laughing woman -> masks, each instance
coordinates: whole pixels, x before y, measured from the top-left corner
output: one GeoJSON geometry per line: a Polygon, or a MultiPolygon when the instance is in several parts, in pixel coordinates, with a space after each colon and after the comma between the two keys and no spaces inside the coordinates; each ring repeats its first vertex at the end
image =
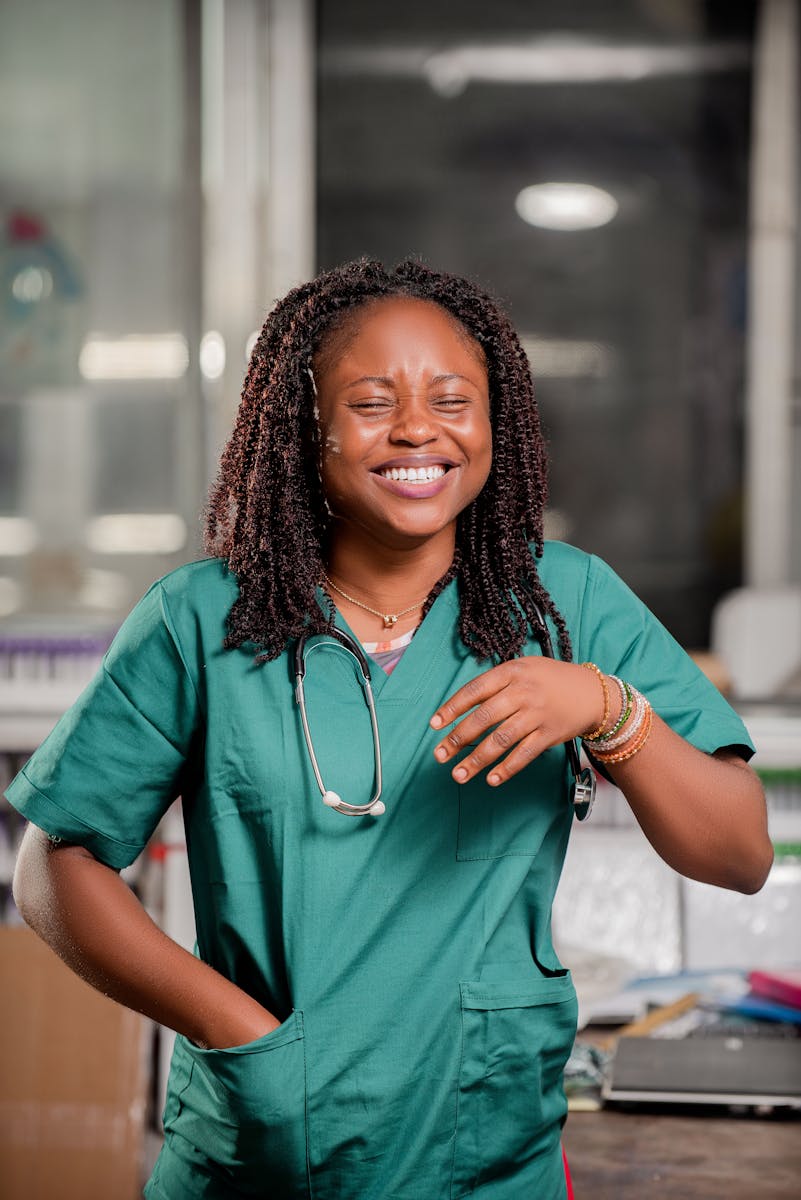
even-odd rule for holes
{"type": "Polygon", "coordinates": [[[556,1200],[567,1193],[559,1139],[566,1108],[560,1077],[575,1033],[575,993],[551,943],[550,914],[573,816],[573,771],[564,746],[575,738],[623,791],[646,837],[668,864],[691,878],[751,893],[763,884],[771,861],[763,794],[747,761],[753,750],[742,723],[649,612],[603,562],[567,545],[543,541],[545,454],[526,357],[508,319],[467,281],[407,261],[390,272],[363,260],[329,272],[290,293],[269,316],[253,351],[238,416],[209,505],[206,558],[156,582],[124,624],[97,677],[10,787],[9,798],[31,821],[16,872],[15,895],[25,919],[91,984],[178,1032],[164,1117],[165,1145],[145,1194],[152,1200],[241,1196],[330,1200],[433,1200],[474,1195],[491,1200],[556,1200]],[[197,929],[197,953],[186,953],[155,927],[117,874],[140,853],[167,807],[182,796],[197,929]]]}

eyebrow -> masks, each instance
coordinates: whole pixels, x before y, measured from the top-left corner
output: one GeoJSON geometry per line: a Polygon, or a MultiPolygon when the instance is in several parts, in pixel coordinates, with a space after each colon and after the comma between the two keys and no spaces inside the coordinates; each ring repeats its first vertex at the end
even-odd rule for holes
{"type": "Polygon", "coordinates": [[[345,386],[349,389],[359,386],[364,383],[376,383],[388,387],[392,387],[393,383],[391,379],[387,377],[367,375],[352,381],[345,386]]]}
{"type": "MultiPolygon", "coordinates": [[[[394,382],[390,377],[366,375],[348,383],[346,386],[347,389],[353,388],[365,383],[375,383],[390,388],[395,387],[394,382]]],[[[434,386],[443,383],[456,380],[461,380],[476,386],[469,378],[456,373],[447,373],[433,376],[429,382],[429,386],[434,386]]]]}

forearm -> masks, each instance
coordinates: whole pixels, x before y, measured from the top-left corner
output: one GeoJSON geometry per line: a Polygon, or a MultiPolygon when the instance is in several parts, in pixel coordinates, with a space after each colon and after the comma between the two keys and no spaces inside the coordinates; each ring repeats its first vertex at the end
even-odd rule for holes
{"type": "Polygon", "coordinates": [[[653,726],[646,744],[632,759],[608,768],[611,776],[624,793],[644,833],[661,857],[679,872],[693,879],[744,892],[756,892],[764,883],[772,861],[772,848],[768,835],[764,794],[756,774],[740,759],[709,756],[690,745],[654,716],[653,726]]]}
{"type": "Polygon", "coordinates": [[[52,846],[44,832],[31,825],[24,838],[15,873],[14,895],[23,917],[77,974],[113,999],[160,1022],[205,1047],[234,1046],[258,1038],[279,1024],[275,1017],[233,983],[178,945],[158,928],[119,875],[79,846],[52,846]]]}

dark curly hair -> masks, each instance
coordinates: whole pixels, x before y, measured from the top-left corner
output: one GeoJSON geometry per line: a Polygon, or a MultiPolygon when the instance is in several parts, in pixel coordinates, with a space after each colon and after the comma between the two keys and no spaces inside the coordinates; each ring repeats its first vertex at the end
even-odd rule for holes
{"type": "Polygon", "coordinates": [[[311,368],[314,357],[363,305],[382,297],[405,296],[436,303],[454,318],[484,351],[488,372],[493,449],[491,473],[480,495],[458,518],[455,561],[427,598],[424,614],[452,577],[457,576],[460,596],[460,637],[479,659],[509,660],[519,655],[529,631],[542,642],[541,614],[548,613],[557,627],[562,658],[572,658],[566,625],[539,579],[536,560],[543,552],[543,515],[547,492],[545,451],[527,357],[508,318],[493,300],[469,281],[406,259],[389,272],[380,262],[360,259],[323,273],[289,293],[268,315],[250,358],[234,429],[224,451],[207,510],[205,544],[208,553],[224,557],[240,588],[228,618],[226,648],[254,644],[265,661],[279,656],[288,640],[306,631],[325,632],[334,620],[333,600],[326,614],[317,602],[316,589],[322,583],[330,520],[318,468],[320,451],[311,368]]]}

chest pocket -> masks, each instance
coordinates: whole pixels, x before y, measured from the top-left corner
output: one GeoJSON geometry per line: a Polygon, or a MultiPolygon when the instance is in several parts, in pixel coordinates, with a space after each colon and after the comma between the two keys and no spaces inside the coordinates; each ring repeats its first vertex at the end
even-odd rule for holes
{"type": "Polygon", "coordinates": [[[564,747],[556,747],[545,752],[534,762],[499,787],[493,788],[486,783],[487,768],[464,785],[453,782],[458,796],[457,860],[464,861],[501,858],[507,856],[535,857],[556,815],[567,802],[567,761],[564,747]]]}

